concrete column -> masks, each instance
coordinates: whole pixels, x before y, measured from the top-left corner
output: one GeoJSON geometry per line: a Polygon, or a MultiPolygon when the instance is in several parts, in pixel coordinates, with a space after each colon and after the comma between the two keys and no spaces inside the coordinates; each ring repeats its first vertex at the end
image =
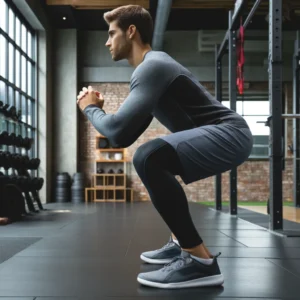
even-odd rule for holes
{"type": "Polygon", "coordinates": [[[37,96],[37,130],[38,138],[37,149],[38,156],[41,161],[38,176],[44,179],[44,185],[42,189],[39,193],[42,203],[51,202],[52,178],[52,142],[53,138],[52,121],[52,90],[51,88],[52,84],[50,55],[51,51],[50,46],[50,32],[46,33],[46,31],[39,31],[38,36],[37,55],[38,53],[37,85],[38,83],[37,96]]]}
{"type": "Polygon", "coordinates": [[[54,143],[53,148],[53,156],[54,176],[56,172],[67,172],[72,176],[77,170],[78,145],[77,124],[78,113],[76,101],[77,93],[77,31],[74,29],[68,29],[64,30],[56,30],[54,36],[53,52],[54,58],[52,63],[53,69],[53,97],[52,101],[53,105],[53,139],[54,143]]]}

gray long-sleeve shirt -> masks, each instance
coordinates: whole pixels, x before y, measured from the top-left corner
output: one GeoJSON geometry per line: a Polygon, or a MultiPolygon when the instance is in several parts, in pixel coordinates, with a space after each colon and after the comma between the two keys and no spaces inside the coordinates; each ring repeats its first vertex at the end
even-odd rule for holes
{"type": "Polygon", "coordinates": [[[84,112],[97,131],[108,138],[112,146],[117,147],[127,147],[134,143],[137,139],[147,128],[154,117],[162,124],[172,132],[177,132],[187,130],[206,125],[217,124],[223,122],[234,124],[243,127],[247,127],[246,123],[243,118],[233,111],[223,105],[210,94],[206,90],[189,71],[164,52],[150,51],[145,56],[143,61],[135,70],[132,75],[130,85],[130,94],[115,114],[107,114],[101,109],[94,105],[90,105],[85,108],[84,112]]]}

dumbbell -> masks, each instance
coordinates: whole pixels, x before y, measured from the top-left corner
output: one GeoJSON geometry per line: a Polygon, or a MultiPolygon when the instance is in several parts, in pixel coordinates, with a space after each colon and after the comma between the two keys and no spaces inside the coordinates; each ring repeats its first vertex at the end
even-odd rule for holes
{"type": "Polygon", "coordinates": [[[14,105],[10,105],[6,104],[5,105],[4,115],[7,117],[12,118],[16,117],[16,107],[14,105]]]}
{"type": "Polygon", "coordinates": [[[9,154],[11,154],[7,151],[0,151],[0,166],[3,166],[5,164],[5,160],[7,160],[8,153],[9,154]]]}
{"type": "Polygon", "coordinates": [[[34,170],[38,169],[38,168],[40,164],[40,159],[38,158],[34,158],[30,160],[28,164],[27,169],[34,170]]]}
{"type": "Polygon", "coordinates": [[[15,140],[15,146],[18,147],[22,147],[23,137],[20,135],[18,135],[15,140]]]}
{"type": "Polygon", "coordinates": [[[37,186],[36,190],[41,190],[44,184],[44,178],[38,178],[39,182],[37,186]]]}
{"type": "Polygon", "coordinates": [[[12,155],[12,160],[11,158],[12,163],[12,167],[16,169],[18,169],[22,168],[23,164],[23,156],[19,154],[15,153],[13,154],[12,155]]]}
{"type": "Polygon", "coordinates": [[[0,167],[2,167],[2,163],[4,158],[4,151],[0,151],[0,167]]]}
{"type": "Polygon", "coordinates": [[[31,147],[33,143],[33,139],[31,138],[25,137],[23,140],[22,147],[26,149],[26,150],[30,150],[31,147]]]}
{"type": "Polygon", "coordinates": [[[16,137],[15,133],[10,133],[6,140],[6,145],[9,146],[13,146],[15,145],[16,137]]]}
{"type": "Polygon", "coordinates": [[[12,162],[12,158],[10,153],[6,151],[7,152],[1,152],[0,155],[0,167],[1,165],[4,169],[8,170],[11,166],[12,162]]]}
{"type": "Polygon", "coordinates": [[[10,106],[8,104],[4,104],[2,101],[1,111],[5,116],[7,113],[7,108],[10,106]]]}
{"type": "Polygon", "coordinates": [[[9,135],[7,131],[2,131],[0,134],[0,144],[6,145],[6,142],[9,135]]]}
{"type": "Polygon", "coordinates": [[[29,165],[30,161],[29,157],[27,155],[13,154],[13,159],[12,157],[13,163],[13,167],[17,169],[18,170],[25,170],[29,169],[29,165]]]}
{"type": "Polygon", "coordinates": [[[19,109],[16,116],[18,121],[21,121],[22,115],[22,111],[20,110],[19,109]]]}
{"type": "Polygon", "coordinates": [[[30,160],[28,156],[27,155],[23,155],[22,158],[22,163],[21,167],[24,169],[28,170],[28,168],[30,160]]]}
{"type": "Polygon", "coordinates": [[[105,173],[103,169],[101,168],[97,168],[97,172],[98,174],[102,174],[105,173]]]}
{"type": "Polygon", "coordinates": [[[11,106],[8,104],[3,104],[2,108],[2,112],[7,118],[8,116],[8,108],[11,106]]]}
{"type": "Polygon", "coordinates": [[[32,180],[31,183],[31,188],[35,190],[40,190],[42,187],[44,183],[44,179],[43,178],[39,178],[36,177],[31,179],[32,180]]]}

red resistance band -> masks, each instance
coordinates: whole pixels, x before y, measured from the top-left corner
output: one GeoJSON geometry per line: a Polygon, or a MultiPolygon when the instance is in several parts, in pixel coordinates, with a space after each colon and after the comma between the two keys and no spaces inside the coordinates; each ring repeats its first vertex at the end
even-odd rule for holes
{"type": "Polygon", "coordinates": [[[244,73],[243,68],[245,60],[244,51],[244,28],[242,25],[242,20],[241,22],[239,39],[237,43],[237,82],[236,82],[238,89],[240,95],[242,95],[244,91],[244,73]]]}

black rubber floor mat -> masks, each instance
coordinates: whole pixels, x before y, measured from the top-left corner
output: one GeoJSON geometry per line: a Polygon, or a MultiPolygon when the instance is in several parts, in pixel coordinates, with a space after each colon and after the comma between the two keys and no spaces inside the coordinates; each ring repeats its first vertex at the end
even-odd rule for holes
{"type": "Polygon", "coordinates": [[[1,237],[0,240],[0,264],[13,256],[19,252],[25,249],[34,243],[40,240],[42,238],[36,237],[1,237]]]}
{"type": "MultiPolygon", "coordinates": [[[[264,215],[266,214],[259,213],[243,208],[238,207],[238,217],[245,220],[257,225],[258,225],[267,229],[269,229],[269,215],[264,215]]],[[[284,230],[277,231],[280,233],[289,237],[299,237],[300,235],[300,223],[294,222],[287,220],[283,220],[283,226],[284,230]]],[[[229,209],[228,207],[224,207],[221,212],[225,212],[229,213],[229,209]]]]}

